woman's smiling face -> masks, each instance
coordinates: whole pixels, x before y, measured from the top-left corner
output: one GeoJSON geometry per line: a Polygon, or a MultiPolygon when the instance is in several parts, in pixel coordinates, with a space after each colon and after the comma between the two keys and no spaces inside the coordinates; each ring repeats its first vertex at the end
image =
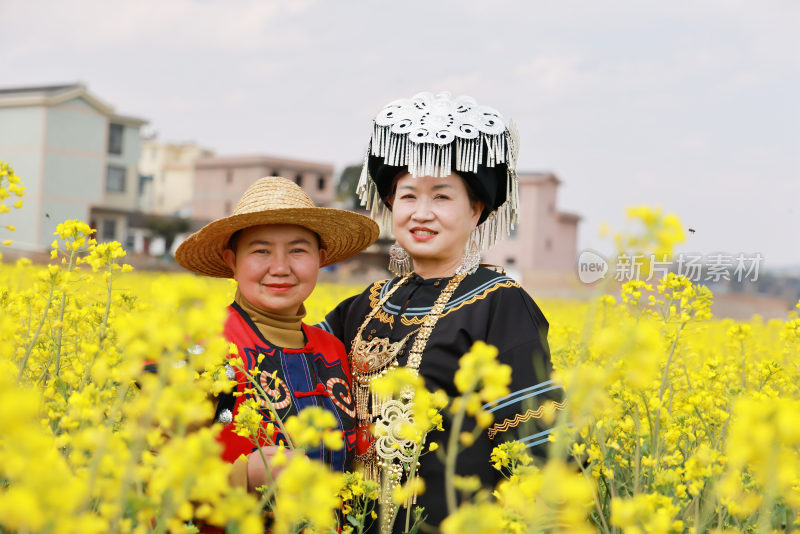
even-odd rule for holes
{"type": "Polygon", "coordinates": [[[301,305],[314,289],[320,266],[325,258],[325,250],[320,249],[317,235],[303,226],[276,224],[250,227],[242,231],[235,244],[236,250],[226,249],[222,257],[232,270],[242,295],[247,302],[263,311],[284,315],[296,315],[301,305]]]}
{"type": "Polygon", "coordinates": [[[414,177],[406,173],[396,178],[396,187],[392,201],[393,231],[398,242],[411,255],[416,272],[424,277],[452,275],[461,261],[471,232],[475,229],[483,207],[479,201],[471,202],[464,180],[454,173],[446,177],[414,177]]]}

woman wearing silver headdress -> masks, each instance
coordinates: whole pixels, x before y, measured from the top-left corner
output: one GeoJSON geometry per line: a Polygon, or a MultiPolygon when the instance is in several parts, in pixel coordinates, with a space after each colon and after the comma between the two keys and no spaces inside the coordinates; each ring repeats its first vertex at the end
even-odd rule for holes
{"type": "MultiPolygon", "coordinates": [[[[507,440],[520,439],[534,455],[544,455],[550,428],[541,418],[541,405],[547,400],[561,400],[561,388],[550,381],[551,364],[547,338],[548,322],[534,301],[517,282],[501,273],[479,266],[480,251],[511,232],[518,219],[518,198],[515,165],[518,144],[514,129],[498,112],[467,97],[452,98],[448,93],[420,93],[412,98],[391,102],[376,116],[358,191],[374,218],[386,224],[389,220],[397,241],[390,251],[390,267],[398,277],[370,285],[363,293],[342,302],[320,325],[341,339],[350,352],[354,399],[359,427],[357,453],[367,473],[375,477],[380,465],[389,466],[398,452],[383,450],[370,435],[370,428],[381,415],[381,405],[369,395],[369,383],[389,367],[405,366],[422,376],[431,392],[442,389],[451,397],[459,395],[453,379],[461,357],[478,339],[499,348],[498,361],[512,366],[511,394],[486,408],[494,414],[494,422],[457,461],[457,473],[462,476],[477,475],[485,487],[493,487],[501,476],[489,463],[491,448],[507,440]]],[[[423,456],[419,470],[428,490],[417,499],[431,525],[438,525],[446,515],[444,466],[434,453],[423,456]]],[[[449,415],[444,413],[444,432],[432,432],[427,440],[445,443],[450,424],[449,415]]],[[[402,521],[397,521],[395,530],[402,530],[402,521]]],[[[471,431],[475,423],[468,423],[465,430],[471,431]]]]}

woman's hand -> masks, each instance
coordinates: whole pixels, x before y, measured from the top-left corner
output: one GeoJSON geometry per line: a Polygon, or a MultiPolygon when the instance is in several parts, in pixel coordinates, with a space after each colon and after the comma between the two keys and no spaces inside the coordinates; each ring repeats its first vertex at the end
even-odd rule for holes
{"type": "Polygon", "coordinates": [[[249,492],[253,492],[260,486],[268,485],[276,480],[285,465],[285,461],[289,459],[296,454],[303,454],[302,451],[298,451],[277,446],[273,445],[263,447],[254,451],[248,455],[247,472],[247,484],[249,492]],[[278,465],[273,465],[273,462],[280,449],[284,449],[281,454],[286,459],[278,462],[278,465]],[[270,474],[266,473],[268,467],[270,474]]]}

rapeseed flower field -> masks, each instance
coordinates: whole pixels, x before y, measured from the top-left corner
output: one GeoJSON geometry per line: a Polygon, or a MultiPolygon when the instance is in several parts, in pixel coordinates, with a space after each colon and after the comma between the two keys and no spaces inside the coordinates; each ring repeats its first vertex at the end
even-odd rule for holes
{"type": "MultiPolygon", "coordinates": [[[[0,268],[0,532],[196,532],[199,525],[214,525],[239,533],[263,533],[265,517],[272,517],[273,532],[360,532],[379,516],[380,487],[352,473],[338,474],[300,455],[284,455],[284,469],[273,485],[256,495],[229,484],[230,465],[219,459],[218,426],[209,424],[213,396],[232,387],[225,368],[231,350],[220,331],[235,289],[231,282],[188,275],[131,272],[119,243],[96,243],[86,223],[65,220],[55,233],[49,266],[35,266],[25,259],[0,268]],[[155,372],[144,372],[155,361],[155,372]]],[[[545,415],[557,423],[547,463],[537,465],[519,442],[497,446],[490,461],[506,478],[494,489],[448,472],[448,491],[468,496],[440,527],[444,533],[609,532],[642,533],[791,531],[800,524],[800,319],[795,311],[782,320],[736,321],[711,317],[712,292],[670,273],[651,285],[636,280],[626,283],[619,295],[603,295],[589,302],[539,301],[551,325],[549,339],[556,375],[567,391],[564,409],[547,409],[545,415]]],[[[493,423],[480,404],[507,392],[509,370],[496,363],[494,348],[478,343],[464,357],[455,381],[462,396],[452,399],[425,390],[420,381],[397,372],[378,383],[383,395],[413,390],[418,417],[409,419],[402,431],[419,454],[434,450],[423,445],[425,434],[441,423],[440,411],[451,410],[455,421],[475,417],[478,431],[493,423]]],[[[673,216],[640,207],[630,213],[646,227],[642,235],[617,238],[618,244],[667,254],[680,239],[680,225],[673,216]]],[[[336,447],[324,413],[309,412],[284,422],[300,448],[320,442],[336,447]]],[[[306,304],[309,324],[319,320],[342,299],[363,289],[355,286],[320,284],[306,304]]],[[[25,188],[6,163],[0,167],[0,214],[21,206],[25,188]]],[[[388,496],[397,505],[424,489],[424,481],[415,476],[388,496]]],[[[471,435],[453,427],[446,458],[470,447],[471,435]]],[[[261,423],[255,410],[243,410],[235,423],[245,436],[261,423]]],[[[413,526],[413,518],[402,511],[397,520],[413,526]]]]}

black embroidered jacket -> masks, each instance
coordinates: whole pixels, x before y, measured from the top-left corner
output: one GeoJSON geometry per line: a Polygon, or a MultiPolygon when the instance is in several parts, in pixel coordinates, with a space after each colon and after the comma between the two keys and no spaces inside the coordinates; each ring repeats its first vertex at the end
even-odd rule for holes
{"type": "MultiPolygon", "coordinates": [[[[532,455],[544,457],[551,426],[543,421],[541,406],[546,400],[555,400],[561,408],[562,388],[550,380],[552,368],[547,340],[548,322],[535,302],[514,279],[485,268],[479,268],[476,273],[468,276],[459,285],[439,319],[424,350],[419,371],[431,392],[442,388],[451,398],[459,395],[453,380],[460,358],[478,339],[499,348],[498,360],[512,367],[511,393],[484,408],[494,413],[494,423],[468,448],[462,451],[457,460],[457,471],[461,476],[478,475],[486,488],[493,488],[502,476],[491,465],[489,459],[492,448],[502,442],[517,439],[526,445],[532,455]]],[[[414,276],[394,293],[363,331],[363,338],[383,337],[395,342],[417,330],[450,279],[424,279],[414,276]]],[[[349,352],[354,337],[368,313],[399,279],[373,283],[364,292],[340,303],[318,326],[339,337],[349,352]]],[[[420,472],[428,487],[417,503],[425,507],[428,524],[438,525],[447,514],[444,487],[444,465],[432,452],[421,459],[420,472]]],[[[432,432],[427,438],[445,444],[450,422],[449,413],[443,413],[445,432],[432,432]]],[[[398,356],[399,363],[403,366],[415,338],[413,333],[398,356]]],[[[469,418],[464,430],[471,431],[475,425],[469,418]]],[[[404,522],[398,517],[396,528],[404,522]]]]}

